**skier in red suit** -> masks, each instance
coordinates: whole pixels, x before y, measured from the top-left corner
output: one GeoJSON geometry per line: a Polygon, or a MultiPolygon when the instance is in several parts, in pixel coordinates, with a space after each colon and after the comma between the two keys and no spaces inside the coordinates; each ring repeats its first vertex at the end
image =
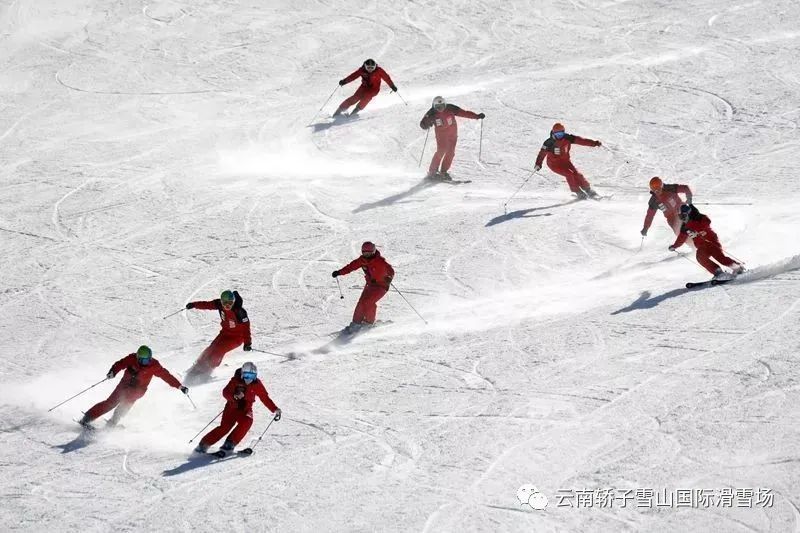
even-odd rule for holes
{"type": "Polygon", "coordinates": [[[375,322],[377,310],[377,303],[388,291],[395,273],[393,268],[381,255],[374,244],[368,241],[363,243],[361,249],[362,255],[339,270],[332,272],[332,278],[348,274],[360,268],[364,271],[366,283],[355,309],[352,322],[346,329],[347,333],[355,332],[364,325],[370,325],[375,322]]]}
{"type": "Polygon", "coordinates": [[[464,110],[452,104],[448,104],[443,97],[438,96],[433,99],[432,107],[425,114],[420,122],[420,127],[426,130],[434,126],[437,144],[437,149],[431,161],[426,178],[431,179],[437,178],[447,180],[453,180],[448,171],[452,163],[454,157],[458,134],[458,129],[456,117],[475,119],[485,119],[485,114],[464,110]]]}
{"type": "Polygon", "coordinates": [[[687,185],[679,184],[664,184],[662,180],[658,177],[653,177],[649,183],[651,194],[642,230],[640,232],[642,236],[646,236],[657,210],[661,210],[669,225],[677,236],[680,232],[681,222],[679,215],[680,207],[685,204],[691,204],[693,195],[691,190],[687,185]],[[686,201],[682,200],[679,194],[684,194],[686,201]]]}
{"type": "Polygon", "coordinates": [[[717,279],[723,278],[725,274],[720,265],[731,268],[733,275],[737,275],[744,271],[744,267],[724,254],[718,237],[711,227],[711,220],[692,205],[683,204],[680,209],[680,218],[683,222],[678,236],[675,242],[669,246],[669,251],[674,251],[683,244],[690,236],[693,240],[696,250],[696,258],[699,264],[708,270],[717,279]],[[717,262],[711,261],[712,257],[717,262]]]}
{"type": "Polygon", "coordinates": [[[548,166],[552,171],[565,177],[571,191],[580,199],[584,199],[588,197],[596,197],[597,195],[583,175],[575,168],[570,159],[570,152],[572,144],[595,147],[601,146],[601,142],[566,133],[563,124],[557,123],[553,125],[549,139],[546,139],[536,159],[534,170],[539,171],[545,158],[548,166]]]}
{"type": "MultiPolygon", "coordinates": [[[[209,447],[217,442],[227,434],[227,438],[216,455],[222,457],[231,452],[235,447],[246,435],[253,423],[253,405],[257,397],[274,415],[274,420],[278,421],[281,417],[281,411],[270,398],[262,382],[258,379],[256,365],[251,362],[246,362],[241,368],[236,370],[233,376],[223,390],[222,394],[226,401],[220,424],[205,435],[194,450],[199,453],[206,453],[209,447]]],[[[246,448],[241,453],[252,453],[252,449],[246,448]]]]}
{"type": "Polygon", "coordinates": [[[120,371],[125,370],[123,377],[117,386],[108,398],[90,408],[84,415],[80,421],[81,425],[88,426],[92,421],[115,408],[114,413],[107,425],[115,426],[123,416],[125,416],[135,402],[145,394],[152,378],[157,376],[169,385],[188,395],[188,389],[176,378],[163,367],[157,359],[153,358],[151,348],[142,345],[136,352],[130,354],[114,363],[107,374],[107,379],[113,379],[120,371]]]}
{"type": "Polygon", "coordinates": [[[250,351],[252,342],[250,324],[247,313],[243,306],[243,300],[237,291],[225,290],[219,298],[211,301],[194,301],[186,304],[186,309],[215,310],[219,313],[221,330],[217,336],[212,342],[202,353],[187,374],[187,381],[208,376],[212,370],[220,365],[225,354],[242,345],[244,351],[250,351]]]}
{"type": "Polygon", "coordinates": [[[361,77],[361,85],[354,94],[343,101],[332,116],[336,117],[345,112],[352,104],[357,104],[350,116],[356,115],[367,106],[368,103],[379,93],[381,85],[381,80],[387,83],[392,91],[396,92],[397,88],[386,71],[376,64],[373,59],[367,59],[360,68],[338,82],[341,87],[361,77]]]}

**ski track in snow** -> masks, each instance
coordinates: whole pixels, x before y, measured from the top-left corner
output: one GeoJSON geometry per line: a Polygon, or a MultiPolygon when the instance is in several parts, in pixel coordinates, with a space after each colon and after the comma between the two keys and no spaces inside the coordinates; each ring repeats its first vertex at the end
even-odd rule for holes
{"type": "MultiPolygon", "coordinates": [[[[350,4],[309,0],[286,6],[239,1],[58,2],[46,5],[17,0],[1,9],[0,210],[5,345],[0,350],[0,442],[3,446],[0,527],[4,531],[315,531],[388,530],[431,531],[788,531],[800,528],[800,459],[797,454],[800,246],[797,235],[799,37],[797,2],[697,0],[686,6],[625,0],[577,0],[559,3],[475,1],[350,4]],[[191,387],[198,409],[157,379],[125,419],[125,429],[80,436],[74,418],[114,389],[106,382],[50,413],[48,408],[102,378],[111,363],[147,342],[167,369],[181,376],[218,331],[217,314],[190,310],[162,320],[190,300],[215,298],[225,287],[240,290],[253,323],[254,347],[278,354],[231,352],[210,382],[191,387]],[[674,237],[658,213],[646,240],[639,237],[651,175],[690,184],[728,252],[745,260],[749,271],[727,285],[690,291],[683,284],[708,278],[706,272],[666,250],[674,237]],[[249,458],[189,461],[189,439],[224,406],[220,390],[236,366],[254,360],[271,395],[284,411],[249,458]],[[558,508],[556,491],[613,488],[770,488],[776,497],[772,508],[558,508]],[[429,323],[426,327],[394,290],[379,303],[379,318],[393,321],[341,344],[324,335],[348,323],[364,279],[358,271],[340,279],[344,300],[329,273],[353,259],[364,239],[374,241],[397,270],[396,285],[429,323]],[[306,126],[335,83],[371,56],[391,73],[408,105],[384,89],[357,120],[316,129],[306,126]],[[486,116],[479,161],[480,123],[462,119],[453,174],[472,183],[456,187],[420,181],[436,145],[421,131],[417,124],[436,94],[486,116]],[[579,135],[603,140],[603,149],[574,146],[573,162],[608,200],[574,202],[561,178],[546,170],[529,177],[530,165],[555,120],[579,135]],[[551,499],[544,513],[520,506],[515,491],[530,482],[551,499]]],[[[320,124],[357,85],[341,87],[313,122],[320,124]]],[[[269,414],[259,405],[245,447],[265,429],[269,414]]]]}

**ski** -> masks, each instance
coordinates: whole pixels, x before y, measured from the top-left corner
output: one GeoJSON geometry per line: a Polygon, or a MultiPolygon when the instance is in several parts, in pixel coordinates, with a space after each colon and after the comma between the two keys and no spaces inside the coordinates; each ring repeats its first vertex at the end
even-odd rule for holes
{"type": "Polygon", "coordinates": [[[227,457],[231,458],[236,457],[247,457],[251,456],[255,452],[250,448],[246,448],[233,452],[228,452],[221,450],[214,452],[208,452],[207,455],[216,459],[224,459],[227,457]]]}
{"type": "Polygon", "coordinates": [[[734,280],[732,279],[711,279],[711,280],[700,282],[690,282],[685,285],[687,289],[707,287],[722,285],[734,280]]]}

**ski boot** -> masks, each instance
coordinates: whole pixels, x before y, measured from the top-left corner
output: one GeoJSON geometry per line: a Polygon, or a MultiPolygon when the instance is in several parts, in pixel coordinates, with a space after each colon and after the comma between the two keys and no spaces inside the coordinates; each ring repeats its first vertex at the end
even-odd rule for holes
{"type": "Polygon", "coordinates": [[[361,108],[357,107],[353,109],[354,110],[350,112],[348,116],[352,118],[356,118],[361,110],[361,108]]]}
{"type": "Polygon", "coordinates": [[[582,189],[582,190],[586,195],[587,196],[592,199],[596,199],[600,196],[590,187],[582,189]]]}
{"type": "Polygon", "coordinates": [[[428,172],[425,177],[425,179],[430,180],[435,180],[440,179],[439,174],[438,172],[428,172]]]}
{"type": "Polygon", "coordinates": [[[337,110],[332,114],[332,118],[336,119],[337,118],[341,116],[342,116],[344,110],[341,108],[337,108],[337,110]]]}
{"type": "Polygon", "coordinates": [[[588,198],[587,193],[580,189],[576,190],[578,191],[573,191],[577,198],[577,200],[584,200],[588,198]]]}
{"type": "Polygon", "coordinates": [[[737,264],[736,266],[732,268],[732,273],[734,277],[739,275],[745,272],[745,267],[741,264],[737,264]]]}
{"type": "Polygon", "coordinates": [[[214,455],[219,458],[223,458],[232,453],[235,445],[230,441],[226,440],[219,450],[212,455],[214,455]]]}
{"type": "Polygon", "coordinates": [[[88,416],[84,414],[84,415],[78,422],[80,425],[86,429],[90,430],[94,430],[96,428],[95,427],[91,425],[92,420],[88,416]]]}
{"type": "Polygon", "coordinates": [[[453,179],[451,175],[446,171],[444,171],[439,174],[439,179],[440,179],[444,181],[453,181],[453,179]]]}
{"type": "Polygon", "coordinates": [[[727,272],[722,269],[723,268],[718,267],[715,271],[713,276],[712,281],[727,281],[732,280],[734,276],[727,272]]]}
{"type": "Polygon", "coordinates": [[[352,322],[350,324],[344,328],[344,332],[347,334],[352,334],[357,333],[362,327],[362,323],[352,322]]]}
{"type": "Polygon", "coordinates": [[[200,442],[193,451],[194,453],[199,454],[206,454],[208,451],[209,446],[200,442]]]}

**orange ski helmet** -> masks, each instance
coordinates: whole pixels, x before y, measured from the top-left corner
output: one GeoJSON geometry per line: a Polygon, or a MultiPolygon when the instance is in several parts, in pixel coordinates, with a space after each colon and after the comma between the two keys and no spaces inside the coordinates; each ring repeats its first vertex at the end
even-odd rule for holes
{"type": "Polygon", "coordinates": [[[551,129],[551,132],[555,133],[556,132],[564,132],[565,128],[563,124],[559,123],[555,123],[551,129]]]}
{"type": "Polygon", "coordinates": [[[656,192],[660,192],[663,188],[663,181],[658,176],[651,178],[649,182],[649,187],[651,191],[656,192]]]}

